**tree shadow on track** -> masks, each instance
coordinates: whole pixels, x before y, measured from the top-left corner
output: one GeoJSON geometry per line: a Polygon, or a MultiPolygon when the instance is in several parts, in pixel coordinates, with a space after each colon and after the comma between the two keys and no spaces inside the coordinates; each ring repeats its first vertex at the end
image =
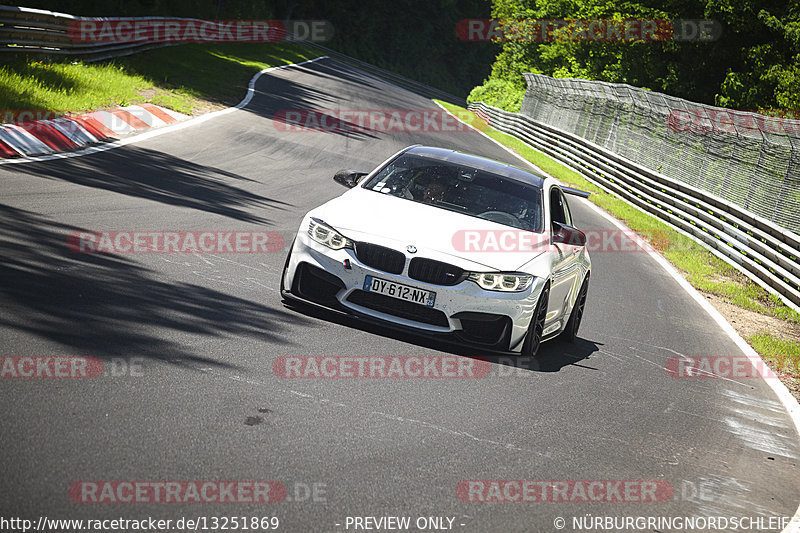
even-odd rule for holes
{"type": "Polygon", "coordinates": [[[385,89],[385,85],[390,85],[390,83],[377,78],[370,75],[364,71],[330,58],[329,59],[321,60],[311,64],[296,66],[292,68],[301,72],[327,79],[333,82],[354,85],[358,86],[359,92],[379,92],[385,89]]]}
{"type": "MultiPolygon", "coordinates": [[[[247,112],[271,120],[272,124],[259,131],[270,131],[264,138],[264,142],[274,141],[276,132],[278,139],[302,148],[312,146],[314,150],[358,152],[347,145],[339,147],[333,142],[338,136],[347,140],[387,142],[386,157],[401,147],[416,144],[439,146],[484,156],[520,166],[521,162],[508,153],[482,141],[476,143],[477,132],[451,117],[431,100],[413,92],[372,77],[358,70],[338,62],[325,60],[291,68],[292,76],[274,74],[262,77],[256,85],[256,95],[246,108],[247,112]],[[434,112],[436,118],[429,125],[422,112],[434,112]],[[316,137],[307,135],[301,140],[300,134],[317,133],[316,137]],[[298,118],[298,114],[288,115],[291,111],[306,113],[298,118]],[[316,125],[326,119],[328,127],[316,125]],[[345,110],[358,113],[344,114],[345,110]]],[[[371,150],[365,147],[365,154],[371,150]]]]}
{"type": "MultiPolygon", "coordinates": [[[[260,117],[271,119],[271,127],[282,135],[294,133],[321,133],[334,134],[352,138],[369,138],[376,139],[367,125],[359,125],[340,118],[336,116],[341,109],[341,99],[316,88],[283,77],[271,76],[267,80],[258,82],[255,98],[246,106],[245,110],[260,117]],[[309,119],[317,120],[315,124],[310,124],[309,119]],[[298,116],[302,118],[292,118],[298,116]]],[[[315,70],[311,74],[318,74],[315,70]]]]}
{"type": "Polygon", "coordinates": [[[45,179],[55,179],[167,204],[195,209],[247,222],[266,223],[270,221],[248,211],[253,208],[265,208],[282,209],[289,204],[278,200],[264,197],[230,184],[231,179],[250,183],[254,180],[217,168],[188,161],[166,153],[133,145],[118,149],[114,149],[86,156],[17,165],[13,171],[45,179]]]}
{"type": "MultiPolygon", "coordinates": [[[[157,359],[179,359],[223,367],[230,366],[222,362],[193,354],[183,340],[171,340],[177,337],[204,337],[243,336],[278,344],[291,344],[284,332],[286,323],[297,323],[299,318],[290,313],[194,284],[156,278],[152,271],[121,255],[73,253],[67,247],[67,234],[82,229],[52,222],[36,214],[0,204],[0,326],[65,346],[76,354],[100,357],[139,356],[157,359]]],[[[5,353],[10,350],[6,339],[5,353]]]]}
{"type": "Polygon", "coordinates": [[[390,81],[376,77],[356,67],[334,60],[330,59],[316,62],[311,64],[298,66],[293,69],[330,80],[336,83],[354,86],[355,91],[369,98],[384,99],[391,102],[391,109],[440,109],[436,104],[426,97],[394,84],[390,81]]]}
{"type": "Polygon", "coordinates": [[[512,354],[502,354],[443,340],[434,337],[385,326],[342,313],[307,305],[301,302],[283,300],[284,305],[289,309],[306,317],[319,319],[378,336],[389,338],[429,349],[461,356],[480,359],[495,364],[536,372],[557,372],[567,366],[578,366],[592,370],[596,369],[580,363],[599,351],[602,344],[579,337],[573,344],[554,339],[542,344],[536,357],[532,359],[516,356],[512,354]]]}

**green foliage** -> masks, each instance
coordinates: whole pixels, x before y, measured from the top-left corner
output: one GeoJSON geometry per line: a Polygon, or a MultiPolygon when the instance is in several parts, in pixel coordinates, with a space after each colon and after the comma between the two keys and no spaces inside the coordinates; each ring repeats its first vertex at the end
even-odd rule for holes
{"type": "Polygon", "coordinates": [[[622,3],[606,0],[493,0],[492,16],[499,19],[652,19],[656,20],[707,19],[718,21],[724,30],[717,41],[600,42],[561,39],[547,42],[504,42],[483,89],[476,92],[493,96],[496,103],[505,99],[495,93],[506,81],[512,91],[522,83],[522,73],[537,72],[556,77],[571,77],[629,84],[704,103],[742,109],[800,109],[800,4],[783,0],[666,0],[656,3],[641,0],[622,3]]]}
{"type": "Polygon", "coordinates": [[[0,66],[0,109],[21,110],[46,110],[58,112],[83,111],[118,105],[126,105],[140,100],[139,91],[151,86],[148,80],[134,73],[126,72],[121,66],[114,64],[52,63],[32,60],[0,66]]]}
{"type": "Polygon", "coordinates": [[[716,6],[720,15],[741,25],[732,31],[741,44],[734,49],[734,58],[716,98],[716,105],[749,109],[797,109],[800,104],[800,7],[796,4],[766,5],[753,1],[744,1],[733,7],[726,5],[724,10],[716,6]]]}
{"type": "Polygon", "coordinates": [[[766,331],[750,336],[747,340],[760,355],[769,362],[771,367],[780,373],[788,374],[796,378],[800,378],[800,342],[780,338],[766,331]]]}
{"type": "Polygon", "coordinates": [[[97,0],[20,0],[22,5],[84,16],[161,16],[212,19],[231,19],[328,20],[334,28],[333,40],[321,44],[357,58],[460,96],[465,96],[489,74],[491,63],[499,48],[493,43],[464,42],[456,37],[456,25],[461,19],[490,17],[490,4],[488,0],[373,0],[366,3],[360,0],[342,0],[327,2],[312,0],[153,0],[128,0],[110,3],[97,0]]]}
{"type": "Polygon", "coordinates": [[[208,102],[224,105],[232,105],[240,101],[253,74],[267,67],[302,61],[321,55],[314,50],[286,43],[221,43],[217,44],[190,44],[156,49],[106,63],[51,63],[35,60],[20,61],[0,66],[0,109],[17,110],[46,110],[64,113],[75,113],[103,108],[141,103],[147,100],[183,113],[191,113],[208,102]]]}
{"type": "Polygon", "coordinates": [[[519,112],[525,93],[525,88],[517,85],[507,80],[496,78],[491,78],[482,85],[474,88],[468,97],[468,102],[484,102],[503,109],[514,112],[519,112]]]}
{"type": "Polygon", "coordinates": [[[378,66],[461,96],[466,96],[472,88],[488,75],[491,62],[498,49],[496,44],[465,42],[457,39],[456,26],[460,20],[468,18],[488,18],[490,6],[488,0],[376,0],[365,2],[358,0],[340,0],[336,2],[321,2],[313,0],[275,0],[274,4],[282,14],[290,12],[293,19],[327,19],[336,27],[333,40],[325,45],[378,66]]]}
{"type": "Polygon", "coordinates": [[[228,106],[237,104],[245,94],[249,81],[253,74],[265,68],[278,65],[300,62],[323,54],[318,50],[287,43],[227,43],[201,44],[197,43],[157,49],[116,60],[129,71],[143,74],[157,86],[178,94],[228,106]]]}

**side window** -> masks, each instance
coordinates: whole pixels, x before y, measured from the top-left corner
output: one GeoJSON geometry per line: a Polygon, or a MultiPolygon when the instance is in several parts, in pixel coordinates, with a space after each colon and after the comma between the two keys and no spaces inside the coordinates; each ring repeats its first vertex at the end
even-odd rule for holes
{"type": "Polygon", "coordinates": [[[552,222],[556,222],[568,225],[566,212],[565,209],[565,203],[562,195],[559,189],[553,186],[550,190],[550,207],[552,222]]]}

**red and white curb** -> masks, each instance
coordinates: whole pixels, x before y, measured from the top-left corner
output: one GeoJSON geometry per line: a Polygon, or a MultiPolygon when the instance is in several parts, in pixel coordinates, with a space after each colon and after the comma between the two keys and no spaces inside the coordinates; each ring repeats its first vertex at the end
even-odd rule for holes
{"type": "Polygon", "coordinates": [[[118,139],[122,136],[149,129],[169,125],[188,118],[189,116],[151,104],[141,104],[85,114],[16,124],[0,124],[0,158],[29,157],[76,150],[101,142],[118,139]]]}
{"type": "MultiPolygon", "coordinates": [[[[274,71],[299,66],[330,58],[327,56],[321,56],[305,61],[266,68],[254,74],[250,80],[245,97],[235,106],[205,114],[165,126],[161,128],[153,128],[147,131],[117,139],[109,137],[106,142],[101,142],[90,145],[80,145],[78,150],[64,151],[52,151],[38,155],[22,157],[13,157],[4,156],[0,146],[0,165],[11,164],[23,164],[41,161],[46,161],[84,156],[141,142],[164,134],[200,124],[212,119],[244,108],[252,99],[255,93],[255,84],[262,75],[274,71]]],[[[69,131],[76,132],[79,137],[84,135],[85,124],[81,123],[79,128],[73,125],[68,126],[69,131]]],[[[175,112],[158,108],[169,116],[179,115],[175,112]]],[[[65,120],[73,124],[77,122],[69,119],[76,117],[64,118],[55,120],[65,120]]],[[[10,128],[17,137],[21,134],[14,128],[10,128]]],[[[122,109],[128,110],[132,107],[143,107],[150,104],[145,104],[141,106],[131,106],[122,109]]],[[[2,124],[0,129],[6,128],[9,124],[2,124]]],[[[8,134],[5,129],[0,135],[8,134]]],[[[0,136],[0,143],[5,142],[0,136]]],[[[147,121],[140,118],[143,122],[147,121]]]]}

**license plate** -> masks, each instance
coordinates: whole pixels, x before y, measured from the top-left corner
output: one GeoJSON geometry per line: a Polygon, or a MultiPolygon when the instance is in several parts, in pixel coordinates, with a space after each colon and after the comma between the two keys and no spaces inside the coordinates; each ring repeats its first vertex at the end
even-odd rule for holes
{"type": "Polygon", "coordinates": [[[365,291],[375,292],[399,299],[416,303],[430,307],[434,306],[436,296],[435,292],[417,288],[370,276],[366,276],[363,287],[365,291]]]}

